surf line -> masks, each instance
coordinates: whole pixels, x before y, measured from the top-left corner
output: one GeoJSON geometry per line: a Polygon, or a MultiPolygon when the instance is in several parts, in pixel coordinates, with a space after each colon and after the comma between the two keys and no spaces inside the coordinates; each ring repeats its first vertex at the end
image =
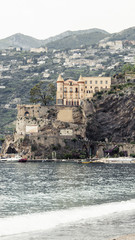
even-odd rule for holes
{"type": "Polygon", "coordinates": [[[78,222],[84,220],[95,218],[99,218],[110,214],[119,213],[132,210],[135,210],[135,199],[133,200],[119,202],[107,203],[98,205],[94,205],[78,207],[73,208],[64,210],[60,210],[47,212],[30,214],[15,216],[11,217],[3,218],[0,219],[0,236],[12,235],[15,234],[26,233],[35,231],[46,230],[60,226],[63,226],[69,224],[73,222],[78,222]]]}

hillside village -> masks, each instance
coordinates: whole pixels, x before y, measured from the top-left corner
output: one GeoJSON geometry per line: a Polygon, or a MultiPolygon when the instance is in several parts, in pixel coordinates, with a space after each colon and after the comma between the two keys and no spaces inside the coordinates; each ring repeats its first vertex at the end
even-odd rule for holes
{"type": "Polygon", "coordinates": [[[111,77],[115,74],[120,72],[122,67],[125,63],[135,64],[135,57],[134,59],[135,52],[135,40],[118,40],[112,41],[106,37],[98,43],[87,46],[82,44],[79,48],[73,49],[66,49],[62,50],[58,49],[53,49],[45,47],[33,48],[33,47],[29,50],[25,50],[20,47],[9,47],[8,49],[4,49],[0,51],[0,115],[2,116],[0,126],[1,130],[0,134],[13,132],[13,126],[9,124],[15,120],[16,114],[16,108],[17,104],[29,103],[29,93],[31,88],[40,81],[44,81],[46,83],[51,82],[56,83],[57,78],[59,74],[65,79],[70,78],[77,80],[80,75],[87,77],[88,76],[102,76],[111,77]]]}

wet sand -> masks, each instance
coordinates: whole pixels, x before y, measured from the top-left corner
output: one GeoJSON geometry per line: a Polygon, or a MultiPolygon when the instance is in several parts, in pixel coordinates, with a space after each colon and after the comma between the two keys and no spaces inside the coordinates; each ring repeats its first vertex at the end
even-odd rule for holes
{"type": "Polygon", "coordinates": [[[128,234],[130,235],[126,235],[119,237],[117,237],[110,240],[135,240],[135,234],[128,234]]]}

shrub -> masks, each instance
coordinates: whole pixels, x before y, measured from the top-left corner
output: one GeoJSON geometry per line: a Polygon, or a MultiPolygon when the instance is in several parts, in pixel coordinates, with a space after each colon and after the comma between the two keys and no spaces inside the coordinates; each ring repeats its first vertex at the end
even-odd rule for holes
{"type": "Polygon", "coordinates": [[[119,93],[119,96],[124,96],[124,93],[119,93]]]}
{"type": "Polygon", "coordinates": [[[75,143],[77,140],[76,138],[73,138],[71,141],[75,143]]]}
{"type": "Polygon", "coordinates": [[[133,153],[129,155],[132,157],[135,158],[135,154],[133,153]]]}

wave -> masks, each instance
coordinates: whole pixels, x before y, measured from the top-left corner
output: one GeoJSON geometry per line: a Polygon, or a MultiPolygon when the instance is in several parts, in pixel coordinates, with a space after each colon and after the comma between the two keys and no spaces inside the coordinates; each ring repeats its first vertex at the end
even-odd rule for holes
{"type": "Polygon", "coordinates": [[[135,199],[132,200],[119,202],[108,203],[99,205],[98,205],[78,207],[65,210],[52,211],[48,212],[39,213],[23,215],[4,218],[0,218],[0,236],[4,236],[16,234],[26,233],[36,231],[46,230],[67,224],[65,225],[72,223],[90,219],[94,218],[98,218],[111,214],[119,213],[127,211],[135,210],[135,199]]]}

